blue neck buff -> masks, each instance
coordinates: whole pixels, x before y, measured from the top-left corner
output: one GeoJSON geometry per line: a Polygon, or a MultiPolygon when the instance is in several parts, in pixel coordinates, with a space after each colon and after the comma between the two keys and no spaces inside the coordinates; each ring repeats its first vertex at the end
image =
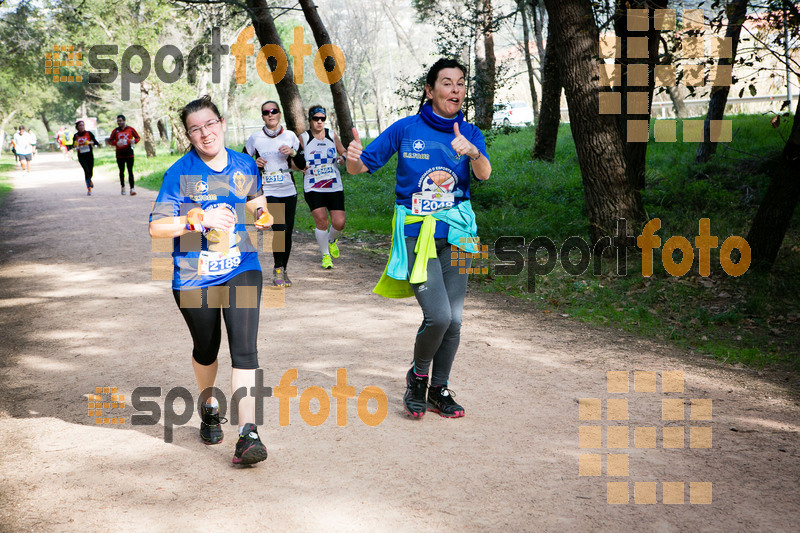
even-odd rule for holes
{"type": "Polygon", "coordinates": [[[447,133],[451,133],[454,131],[453,124],[457,122],[460,127],[464,120],[464,116],[462,111],[459,111],[455,118],[451,119],[448,119],[435,114],[433,110],[430,102],[426,102],[422,107],[419,113],[423,121],[431,127],[439,131],[447,133]]]}

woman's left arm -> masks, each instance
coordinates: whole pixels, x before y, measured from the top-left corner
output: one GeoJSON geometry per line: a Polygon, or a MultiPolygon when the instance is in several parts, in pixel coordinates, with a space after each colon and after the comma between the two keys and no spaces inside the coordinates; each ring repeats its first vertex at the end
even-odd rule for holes
{"type": "Polygon", "coordinates": [[[490,176],[492,170],[490,161],[478,150],[478,158],[476,159],[471,158],[471,163],[473,172],[476,178],[483,181],[488,180],[490,176]]]}
{"type": "Polygon", "coordinates": [[[462,134],[460,133],[458,123],[454,123],[454,133],[455,137],[451,143],[452,148],[459,156],[464,155],[470,158],[473,172],[476,178],[483,181],[489,179],[491,172],[491,165],[487,157],[471,142],[462,134]]]}

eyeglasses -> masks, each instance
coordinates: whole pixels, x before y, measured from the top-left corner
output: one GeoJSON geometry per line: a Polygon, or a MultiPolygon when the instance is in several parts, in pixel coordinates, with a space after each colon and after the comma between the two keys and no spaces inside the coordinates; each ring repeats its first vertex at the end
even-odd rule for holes
{"type": "Polygon", "coordinates": [[[262,110],[262,115],[264,116],[272,114],[273,115],[280,114],[280,110],[276,108],[274,109],[272,109],[262,110]]]}
{"type": "Polygon", "coordinates": [[[210,130],[214,127],[221,122],[221,119],[212,119],[203,125],[194,127],[187,130],[188,135],[195,136],[200,133],[203,128],[210,130]]]}
{"type": "Polygon", "coordinates": [[[312,121],[319,121],[324,122],[326,121],[326,117],[321,117],[313,116],[312,119],[312,121]]]}

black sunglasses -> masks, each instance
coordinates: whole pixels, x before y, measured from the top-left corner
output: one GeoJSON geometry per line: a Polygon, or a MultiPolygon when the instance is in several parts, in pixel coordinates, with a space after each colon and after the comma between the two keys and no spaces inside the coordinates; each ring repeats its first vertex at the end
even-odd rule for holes
{"type": "Polygon", "coordinates": [[[313,116],[312,119],[312,121],[319,121],[324,122],[326,121],[326,117],[321,117],[313,116]]]}
{"type": "Polygon", "coordinates": [[[273,115],[280,114],[280,110],[276,108],[274,109],[272,109],[262,110],[262,115],[264,115],[264,116],[272,114],[273,115]]]}

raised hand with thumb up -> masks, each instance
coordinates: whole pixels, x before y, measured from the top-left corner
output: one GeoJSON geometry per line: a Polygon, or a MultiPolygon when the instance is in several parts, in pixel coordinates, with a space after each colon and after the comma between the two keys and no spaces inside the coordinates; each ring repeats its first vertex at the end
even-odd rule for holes
{"type": "Polygon", "coordinates": [[[359,159],[363,150],[363,147],[360,141],[358,133],[357,128],[353,127],[352,130],[353,136],[353,140],[349,144],[347,150],[348,160],[355,160],[359,159]],[[351,154],[353,154],[354,158],[355,159],[351,159],[351,154]]]}
{"type": "Polygon", "coordinates": [[[451,146],[458,156],[466,155],[472,159],[480,158],[480,152],[465,136],[460,133],[458,122],[454,122],[453,126],[455,138],[451,142],[451,146]]]}
{"type": "Polygon", "coordinates": [[[351,174],[357,174],[368,171],[367,167],[363,163],[360,159],[363,151],[363,147],[359,138],[357,129],[354,126],[352,130],[353,135],[353,139],[348,145],[346,153],[346,164],[347,172],[351,174]]]}

